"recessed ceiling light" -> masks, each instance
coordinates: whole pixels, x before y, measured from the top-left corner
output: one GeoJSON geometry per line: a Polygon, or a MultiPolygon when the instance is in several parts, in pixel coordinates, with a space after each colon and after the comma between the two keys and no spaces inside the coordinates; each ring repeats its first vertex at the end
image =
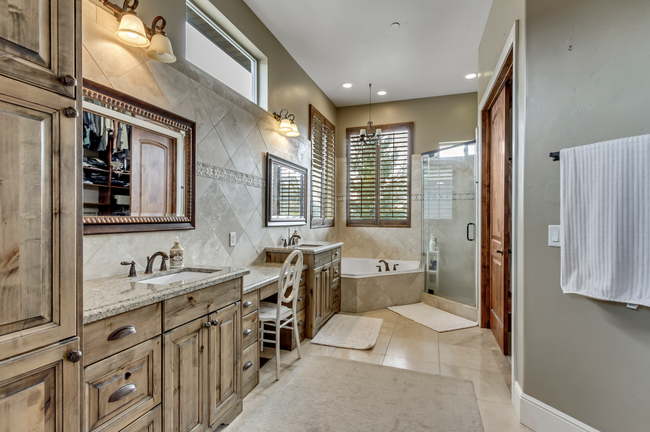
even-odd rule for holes
{"type": "Polygon", "coordinates": [[[472,73],[467,75],[464,77],[467,79],[473,79],[477,77],[477,74],[476,73],[472,73]]]}
{"type": "Polygon", "coordinates": [[[385,91],[380,91],[379,90],[378,95],[382,96],[387,94],[387,92],[385,91]]]}
{"type": "Polygon", "coordinates": [[[398,22],[393,22],[390,26],[393,28],[398,28],[400,27],[400,23],[398,22]]]}
{"type": "Polygon", "coordinates": [[[344,83],[343,86],[345,88],[351,88],[353,84],[351,83],[344,83]]]}

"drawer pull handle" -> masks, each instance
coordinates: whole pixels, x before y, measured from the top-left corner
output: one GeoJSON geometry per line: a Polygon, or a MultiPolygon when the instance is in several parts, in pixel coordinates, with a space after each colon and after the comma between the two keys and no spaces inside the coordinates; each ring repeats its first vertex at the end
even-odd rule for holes
{"type": "Polygon", "coordinates": [[[301,326],[303,324],[303,320],[299,320],[301,321],[298,321],[298,326],[301,326]]]}
{"type": "Polygon", "coordinates": [[[119,328],[112,332],[108,337],[108,341],[113,341],[121,339],[129,335],[134,334],[137,332],[135,326],[131,325],[127,325],[119,328]]]}
{"type": "Polygon", "coordinates": [[[253,365],[252,361],[248,361],[248,362],[244,364],[243,369],[245,371],[251,368],[253,365]]]}
{"type": "Polygon", "coordinates": [[[302,283],[304,280],[305,279],[301,277],[299,282],[302,283]]]}
{"type": "Polygon", "coordinates": [[[298,298],[298,302],[302,302],[303,301],[303,297],[302,296],[298,298]]]}
{"type": "Polygon", "coordinates": [[[248,336],[253,333],[253,330],[250,328],[246,329],[243,333],[244,338],[245,337],[248,336]]]}
{"type": "Polygon", "coordinates": [[[340,271],[336,270],[334,271],[337,276],[339,273],[339,272],[340,271]]]}
{"type": "Polygon", "coordinates": [[[247,308],[252,306],[253,303],[250,301],[246,301],[245,303],[244,301],[243,308],[247,308]]]}
{"type": "Polygon", "coordinates": [[[126,397],[136,391],[137,388],[135,384],[126,384],[115,391],[110,397],[108,401],[109,403],[116,402],[126,397]]]}
{"type": "Polygon", "coordinates": [[[335,253],[335,256],[339,256],[339,252],[337,250],[335,253]]]}
{"type": "Polygon", "coordinates": [[[211,321],[211,325],[214,326],[218,326],[219,322],[219,321],[215,319],[211,321]]]}

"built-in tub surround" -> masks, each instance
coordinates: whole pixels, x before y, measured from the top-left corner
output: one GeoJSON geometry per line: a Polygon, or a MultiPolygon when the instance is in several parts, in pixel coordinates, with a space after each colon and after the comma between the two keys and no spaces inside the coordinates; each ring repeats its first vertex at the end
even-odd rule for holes
{"type": "Polygon", "coordinates": [[[424,278],[419,261],[387,260],[390,270],[386,272],[384,263],[379,263],[378,259],[364,259],[343,257],[341,265],[342,280],[341,291],[341,311],[356,313],[382,309],[392,306],[404,305],[418,303],[423,289],[424,278]],[[396,263],[399,270],[392,270],[396,263]],[[382,271],[378,271],[377,265],[381,265],[382,271]]]}
{"type": "MultiPolygon", "coordinates": [[[[311,147],[306,137],[288,138],[278,131],[278,122],[266,111],[182,58],[170,66],[149,59],[142,49],[127,46],[116,41],[114,36],[116,20],[105,13],[101,7],[83,1],[83,76],[180,115],[196,122],[197,166],[196,189],[196,230],[84,236],[84,280],[88,280],[125,274],[121,261],[135,261],[140,274],[146,265],[146,258],[156,250],[169,251],[177,235],[185,251],[185,266],[203,265],[244,267],[263,260],[263,251],[268,246],[279,245],[287,235],[286,227],[264,227],[263,191],[265,154],[270,153],[305,167],[311,165],[311,147]],[[237,245],[229,247],[229,232],[236,232],[237,245]]],[[[335,239],[335,228],[311,229],[307,226],[296,227],[303,242],[335,239]]]]}

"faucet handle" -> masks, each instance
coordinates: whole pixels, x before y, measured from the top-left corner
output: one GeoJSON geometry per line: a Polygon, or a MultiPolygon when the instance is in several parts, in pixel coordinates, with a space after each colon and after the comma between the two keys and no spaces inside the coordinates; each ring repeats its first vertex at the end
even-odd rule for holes
{"type": "Polygon", "coordinates": [[[165,256],[160,257],[162,258],[161,262],[160,271],[168,271],[166,262],[169,258],[165,256]]]}
{"type": "Polygon", "coordinates": [[[128,261],[124,261],[120,263],[122,264],[120,265],[129,265],[131,266],[129,270],[129,277],[133,277],[137,276],[137,271],[135,265],[136,265],[135,261],[127,262],[128,261]]]}

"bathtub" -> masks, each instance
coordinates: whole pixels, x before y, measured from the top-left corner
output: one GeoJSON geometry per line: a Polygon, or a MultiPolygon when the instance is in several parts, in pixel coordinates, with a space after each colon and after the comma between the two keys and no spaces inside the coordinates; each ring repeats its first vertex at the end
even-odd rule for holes
{"type": "Polygon", "coordinates": [[[376,259],[354,258],[342,257],[341,262],[341,311],[356,313],[382,309],[392,306],[411,304],[420,302],[421,293],[424,292],[424,273],[419,261],[387,260],[389,267],[389,271],[385,271],[385,264],[376,259]],[[381,272],[378,271],[377,265],[381,265],[381,272]],[[397,263],[396,270],[392,270],[397,263]]]}

